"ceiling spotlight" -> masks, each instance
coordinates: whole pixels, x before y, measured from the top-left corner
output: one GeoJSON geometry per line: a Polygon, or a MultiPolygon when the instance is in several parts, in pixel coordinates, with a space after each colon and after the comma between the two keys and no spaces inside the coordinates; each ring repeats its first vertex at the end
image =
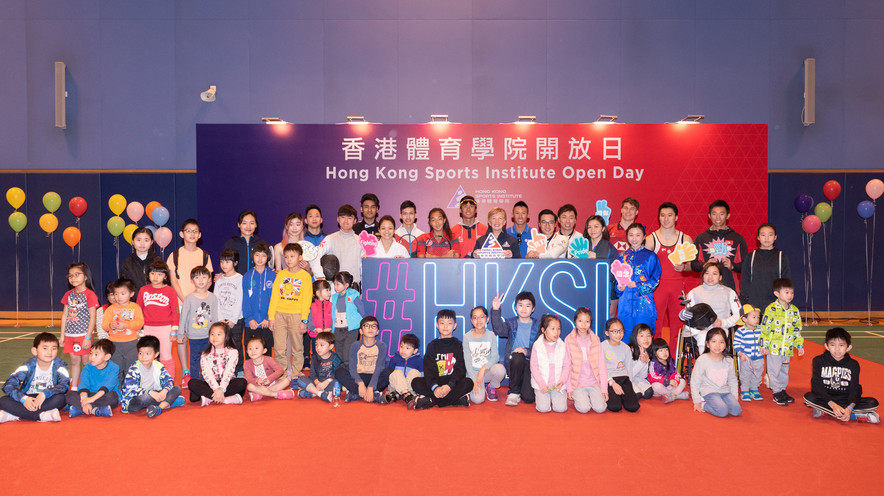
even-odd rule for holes
{"type": "Polygon", "coordinates": [[[210,85],[208,90],[201,93],[200,96],[202,101],[207,102],[214,102],[216,97],[216,85],[210,85]]]}
{"type": "Polygon", "coordinates": [[[513,122],[516,124],[534,124],[536,120],[536,116],[530,115],[521,115],[517,117],[517,121],[513,122]]]}
{"type": "Polygon", "coordinates": [[[289,124],[288,122],[281,119],[282,118],[274,117],[262,117],[262,122],[266,124],[289,124]]]}
{"type": "Polygon", "coordinates": [[[365,123],[367,122],[364,116],[347,116],[347,122],[350,123],[365,123]]]}
{"type": "Polygon", "coordinates": [[[596,121],[592,122],[595,124],[613,124],[618,119],[618,115],[611,115],[601,114],[596,121]]]}
{"type": "Polygon", "coordinates": [[[705,115],[694,114],[696,115],[688,115],[682,119],[676,122],[683,124],[694,124],[699,123],[699,121],[705,118],[705,115]]]}
{"type": "Polygon", "coordinates": [[[435,124],[444,123],[449,123],[449,116],[446,114],[431,114],[429,123],[435,124]]]}

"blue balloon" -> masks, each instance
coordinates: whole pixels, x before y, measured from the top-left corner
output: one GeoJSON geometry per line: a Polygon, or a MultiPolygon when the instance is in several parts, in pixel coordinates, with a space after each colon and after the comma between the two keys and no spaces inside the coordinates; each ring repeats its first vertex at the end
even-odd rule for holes
{"type": "Polygon", "coordinates": [[[155,235],[156,231],[157,228],[155,226],[151,225],[147,225],[146,228],[150,230],[153,235],[155,235]]]}
{"type": "Polygon", "coordinates": [[[857,207],[857,211],[861,218],[866,219],[872,217],[875,213],[875,207],[872,201],[866,200],[859,203],[857,207]]]}
{"type": "Polygon", "coordinates": [[[165,225],[168,220],[170,215],[168,210],[164,206],[159,206],[154,208],[152,212],[152,219],[156,225],[161,226],[165,225]]]}
{"type": "Polygon", "coordinates": [[[806,213],[810,210],[813,205],[813,200],[811,196],[806,194],[800,194],[795,200],[794,204],[799,213],[806,213]]]}

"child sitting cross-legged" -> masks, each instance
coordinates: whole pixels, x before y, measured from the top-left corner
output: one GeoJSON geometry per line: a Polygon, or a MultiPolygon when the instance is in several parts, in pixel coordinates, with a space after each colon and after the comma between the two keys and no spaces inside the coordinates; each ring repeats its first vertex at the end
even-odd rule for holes
{"type": "Polygon", "coordinates": [[[420,340],[413,334],[406,334],[401,336],[398,353],[392,357],[388,365],[388,369],[390,373],[390,389],[385,398],[389,404],[403,398],[406,404],[413,399],[414,393],[412,386],[413,379],[423,375],[423,359],[419,352],[420,340]]]}
{"type": "Polygon", "coordinates": [[[42,332],[34,338],[31,352],[34,356],[14,371],[5,382],[3,390],[6,395],[0,399],[0,423],[22,419],[36,421],[60,421],[59,409],[65,406],[65,393],[70,387],[69,373],[65,362],[57,357],[59,341],[57,337],[50,333],[42,332]]]}
{"type": "Polygon", "coordinates": [[[648,350],[650,358],[650,363],[648,374],[648,380],[655,396],[661,396],[664,403],[669,403],[677,399],[689,399],[689,394],[684,391],[687,383],[678,373],[675,359],[671,357],[668,344],[664,338],[654,338],[648,350]]]}
{"type": "Polygon", "coordinates": [[[173,379],[168,373],[163,365],[157,360],[160,352],[160,343],[158,338],[154,336],[144,336],[138,340],[136,345],[137,353],[137,360],[127,371],[122,387],[122,397],[121,404],[123,413],[130,413],[145,409],[148,417],[152,418],[161,414],[165,409],[184,405],[184,399],[180,396],[181,390],[179,386],[175,386],[173,379]]]}
{"type": "Polygon", "coordinates": [[[315,352],[310,359],[310,376],[301,375],[298,381],[300,386],[299,397],[304,398],[318,397],[325,401],[330,402],[334,393],[335,372],[343,361],[332,350],[335,340],[334,334],[328,331],[318,332],[314,341],[315,352]]]}
{"type": "Polygon", "coordinates": [[[360,327],[363,339],[352,343],[349,350],[349,365],[342,363],[335,371],[335,377],[340,384],[349,390],[344,400],[348,402],[360,399],[369,403],[373,402],[383,404],[387,404],[382,391],[387,388],[389,381],[389,373],[386,369],[387,353],[388,348],[386,343],[377,339],[379,332],[379,323],[375,316],[366,316],[361,320],[360,327]]]}
{"type": "Polygon", "coordinates": [[[119,374],[117,365],[110,361],[115,349],[113,342],[107,339],[100,339],[93,344],[89,356],[89,362],[83,369],[78,390],[70,390],[66,396],[67,402],[70,407],[69,414],[71,418],[84,414],[105,417],[111,417],[113,408],[118,405],[121,397],[118,379],[119,374]]]}
{"type": "Polygon", "coordinates": [[[436,326],[439,337],[428,344],[424,358],[424,377],[416,377],[411,383],[416,395],[408,405],[410,409],[421,410],[436,406],[442,407],[453,405],[470,406],[469,394],[473,387],[473,381],[467,377],[462,343],[451,335],[456,327],[455,312],[444,308],[437,313],[436,326]]]}
{"type": "Polygon", "coordinates": [[[290,399],[294,398],[294,392],[289,388],[290,382],[288,378],[284,377],[284,369],[271,358],[265,354],[267,350],[266,345],[262,336],[255,334],[250,337],[246,345],[246,351],[249,357],[244,364],[244,377],[247,383],[246,389],[249,393],[250,401],[257,401],[266,396],[278,399],[290,399]]]}
{"type": "Polygon", "coordinates": [[[209,331],[209,346],[201,352],[200,369],[204,380],[193,379],[189,382],[190,396],[191,402],[201,401],[201,406],[205,407],[211,403],[222,404],[240,404],[247,385],[246,379],[240,378],[235,378],[236,365],[239,359],[237,351],[234,346],[231,330],[224,320],[212,324],[209,331]]]}

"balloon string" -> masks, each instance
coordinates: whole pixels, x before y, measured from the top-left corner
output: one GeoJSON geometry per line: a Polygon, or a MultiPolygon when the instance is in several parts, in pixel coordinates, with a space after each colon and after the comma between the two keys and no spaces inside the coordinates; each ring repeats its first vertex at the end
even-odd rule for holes
{"type": "MultiPolygon", "coordinates": [[[[803,264],[805,269],[808,269],[807,250],[807,233],[802,230],[802,248],[803,264]]],[[[804,307],[806,311],[808,307],[809,297],[809,292],[807,270],[804,270],[804,287],[805,303],[804,307]]]]}
{"type": "Polygon", "coordinates": [[[827,290],[826,294],[827,304],[827,318],[829,319],[829,323],[831,323],[830,298],[830,281],[829,258],[829,254],[827,246],[827,236],[826,227],[827,226],[823,225],[823,230],[824,254],[824,258],[826,262],[826,276],[827,290]]]}
{"type": "Polygon", "coordinates": [[[865,241],[864,245],[865,251],[865,264],[867,280],[867,313],[868,311],[867,320],[867,325],[871,325],[871,296],[872,292],[871,287],[871,276],[869,254],[869,236],[867,219],[864,219],[865,231],[865,241]]]}
{"type": "Polygon", "coordinates": [[[812,323],[816,323],[815,311],[813,293],[813,281],[812,258],[812,240],[813,234],[808,234],[808,270],[810,293],[810,302],[811,310],[810,319],[812,319],[812,323]]]}
{"type": "MultiPolygon", "coordinates": [[[[74,261],[79,262],[80,257],[79,254],[80,252],[79,247],[79,243],[78,243],[76,248],[77,252],[77,254],[75,258],[74,253],[75,247],[71,246],[72,252],[72,258],[74,258],[74,261]]],[[[75,217],[75,223],[78,230],[80,229],[80,217],[75,217]]]]}
{"type": "Polygon", "coordinates": [[[54,233],[48,234],[50,240],[49,263],[49,279],[50,277],[49,286],[50,312],[50,323],[49,327],[53,326],[54,320],[54,307],[53,303],[54,275],[53,259],[54,247],[54,233]]]}
{"type": "Polygon", "coordinates": [[[119,266],[120,247],[119,246],[119,236],[115,236],[114,239],[114,245],[116,249],[116,267],[117,279],[121,278],[120,277],[119,266]]]}
{"type": "Polygon", "coordinates": [[[16,297],[16,327],[20,327],[19,318],[19,295],[20,281],[19,258],[18,242],[19,240],[19,232],[15,232],[15,249],[16,253],[15,258],[15,263],[16,291],[15,289],[16,297]]]}

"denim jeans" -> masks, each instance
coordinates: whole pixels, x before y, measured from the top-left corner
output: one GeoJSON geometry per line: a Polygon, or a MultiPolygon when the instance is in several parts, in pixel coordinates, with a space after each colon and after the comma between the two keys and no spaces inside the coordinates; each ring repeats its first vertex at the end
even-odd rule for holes
{"type": "Polygon", "coordinates": [[[189,358],[191,378],[194,378],[202,380],[203,378],[201,370],[200,360],[202,353],[209,345],[209,338],[203,339],[190,339],[190,347],[189,358]]]}

